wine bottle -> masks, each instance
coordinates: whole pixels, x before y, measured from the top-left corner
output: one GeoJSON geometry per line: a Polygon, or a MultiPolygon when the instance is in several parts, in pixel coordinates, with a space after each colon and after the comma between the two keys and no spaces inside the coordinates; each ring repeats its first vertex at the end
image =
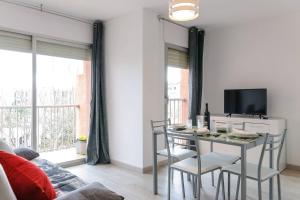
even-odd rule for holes
{"type": "Polygon", "coordinates": [[[208,128],[210,131],[210,113],[208,109],[208,103],[206,103],[206,106],[204,114],[204,126],[208,128]]]}

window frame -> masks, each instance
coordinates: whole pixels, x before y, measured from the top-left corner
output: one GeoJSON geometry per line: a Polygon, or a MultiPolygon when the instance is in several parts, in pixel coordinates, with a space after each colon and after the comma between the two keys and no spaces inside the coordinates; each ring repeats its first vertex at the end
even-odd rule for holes
{"type": "MultiPolygon", "coordinates": [[[[38,54],[37,49],[37,45],[39,41],[42,42],[46,42],[48,43],[66,46],[68,47],[79,48],[87,50],[90,56],[86,60],[90,59],[91,57],[91,44],[75,42],[74,41],[70,41],[54,38],[49,37],[45,37],[40,35],[24,33],[13,30],[6,29],[0,28],[0,32],[3,35],[15,38],[25,37],[30,38],[31,42],[31,51],[28,53],[31,53],[32,57],[32,84],[31,82],[32,86],[31,88],[32,92],[31,117],[32,117],[31,124],[31,147],[32,149],[37,151],[38,150],[37,119],[37,56],[38,54]]],[[[22,48],[20,48],[20,52],[24,52],[22,50],[22,48]]],[[[13,51],[17,51],[18,53],[18,50],[10,50],[13,51]]]]}
{"type": "MultiPolygon", "coordinates": [[[[168,120],[168,79],[167,81],[168,73],[168,49],[173,49],[187,53],[187,57],[188,55],[188,48],[183,47],[169,43],[165,43],[164,46],[165,51],[164,54],[164,70],[165,78],[164,95],[164,102],[165,100],[164,106],[164,110],[165,120],[168,120]]],[[[189,62],[189,57],[188,59],[188,64],[189,62]]]]}

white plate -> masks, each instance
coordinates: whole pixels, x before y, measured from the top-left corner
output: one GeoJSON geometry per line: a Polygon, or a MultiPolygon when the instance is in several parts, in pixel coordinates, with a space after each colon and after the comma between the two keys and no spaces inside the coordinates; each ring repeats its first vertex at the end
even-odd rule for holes
{"type": "Polygon", "coordinates": [[[186,128],[186,125],[182,124],[172,124],[174,125],[170,125],[169,128],[172,129],[181,129],[186,128]]]}
{"type": "Polygon", "coordinates": [[[197,135],[204,135],[209,134],[209,130],[205,129],[188,129],[184,130],[179,132],[181,132],[189,134],[194,134],[196,131],[197,135]]]}
{"type": "Polygon", "coordinates": [[[227,136],[230,136],[240,138],[245,138],[250,139],[259,137],[259,134],[255,133],[231,133],[227,136]]]}

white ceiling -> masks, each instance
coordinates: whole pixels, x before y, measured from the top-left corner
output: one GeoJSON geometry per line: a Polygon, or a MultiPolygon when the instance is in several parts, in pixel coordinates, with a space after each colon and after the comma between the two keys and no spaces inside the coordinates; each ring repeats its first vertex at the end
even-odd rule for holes
{"type": "MultiPolygon", "coordinates": [[[[214,27],[230,25],[238,23],[242,23],[253,20],[292,13],[300,10],[300,0],[200,0],[200,17],[193,21],[184,24],[188,26],[194,25],[202,27],[214,27]]],[[[45,8],[53,10],[77,17],[92,20],[98,19],[103,20],[108,20],[139,9],[142,8],[147,8],[152,10],[163,16],[168,16],[168,0],[20,0],[23,2],[36,5],[43,4],[45,8]]]]}

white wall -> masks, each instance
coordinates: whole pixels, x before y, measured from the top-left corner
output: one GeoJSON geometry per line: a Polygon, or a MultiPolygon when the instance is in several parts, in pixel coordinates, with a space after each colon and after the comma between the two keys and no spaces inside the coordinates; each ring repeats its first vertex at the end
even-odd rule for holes
{"type": "Polygon", "coordinates": [[[223,91],[227,88],[268,88],[268,115],[274,117],[281,117],[287,119],[288,132],[287,143],[287,147],[288,163],[300,166],[299,148],[300,138],[299,126],[300,124],[300,80],[299,76],[300,72],[300,12],[299,14],[276,18],[263,21],[258,21],[240,26],[213,30],[206,33],[205,44],[204,69],[204,94],[203,101],[208,102],[212,113],[219,114],[223,114],[223,91]]]}
{"type": "MultiPolygon", "coordinates": [[[[143,139],[144,142],[143,147],[143,161],[144,167],[151,166],[153,157],[152,150],[152,134],[150,124],[150,120],[160,120],[164,119],[164,96],[165,78],[164,55],[164,45],[162,31],[162,26],[159,21],[156,14],[151,11],[147,10],[143,10],[143,139]]],[[[164,138],[159,137],[158,146],[162,146],[163,144],[162,139],[164,138]]]]}
{"type": "MultiPolygon", "coordinates": [[[[165,118],[165,99],[164,101],[165,93],[166,69],[165,64],[165,44],[170,44],[182,47],[188,47],[188,33],[187,29],[165,21],[159,21],[157,14],[149,10],[145,9],[143,11],[143,142],[143,159],[144,169],[152,165],[153,152],[152,143],[152,134],[150,124],[150,120],[161,120],[165,118]]],[[[158,137],[158,148],[164,148],[164,137],[158,137]]]]}
{"type": "Polygon", "coordinates": [[[78,42],[87,44],[92,42],[92,25],[58,16],[19,6],[9,4],[4,2],[0,2],[0,29],[2,28],[6,30],[16,31],[18,32],[30,34],[36,34],[42,36],[60,39],[68,41],[78,42]]]}
{"type": "MultiPolygon", "coordinates": [[[[136,168],[142,170],[152,165],[152,136],[150,124],[150,119],[157,120],[164,119],[164,98],[165,76],[164,55],[165,47],[163,37],[164,35],[162,26],[157,17],[157,13],[144,9],[109,21],[105,24],[106,30],[106,46],[105,50],[107,95],[109,136],[111,160],[122,163],[136,168]]],[[[174,40],[169,40],[168,43],[180,45],[187,45],[187,38],[183,36],[181,27],[174,25],[168,25],[167,31],[172,32],[174,40]],[[176,31],[178,27],[178,36],[176,31]]],[[[163,139],[159,143],[163,146],[163,139]]]]}
{"type": "Polygon", "coordinates": [[[174,24],[166,21],[161,22],[164,24],[163,28],[164,36],[164,40],[166,43],[176,45],[181,47],[188,48],[188,30],[185,28],[174,24]]]}
{"type": "Polygon", "coordinates": [[[121,18],[114,19],[105,23],[105,52],[107,104],[109,139],[111,160],[139,168],[143,168],[143,128],[142,103],[143,93],[142,68],[143,64],[142,60],[143,56],[142,47],[142,12],[135,12],[135,13],[120,17],[121,18]]]}

